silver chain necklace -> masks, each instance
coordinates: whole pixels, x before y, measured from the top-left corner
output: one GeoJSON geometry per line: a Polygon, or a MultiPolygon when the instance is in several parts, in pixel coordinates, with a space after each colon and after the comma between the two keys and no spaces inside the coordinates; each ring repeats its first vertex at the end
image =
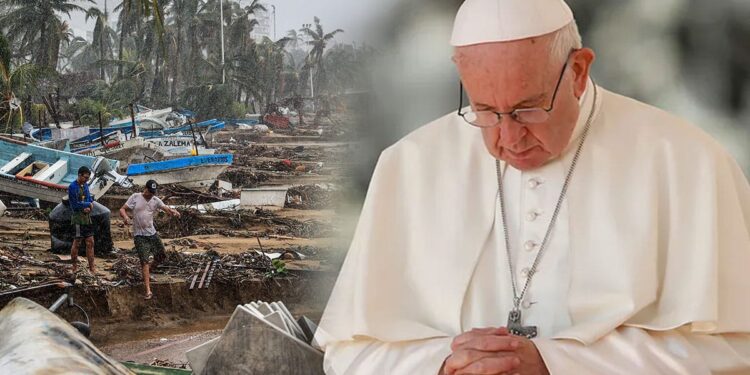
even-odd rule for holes
{"type": "Polygon", "coordinates": [[[572,162],[567,174],[562,188],[553,214],[538,252],[530,269],[527,274],[527,278],[522,290],[519,295],[512,261],[509,234],[506,218],[504,199],[503,178],[503,174],[500,167],[500,161],[496,160],[496,168],[498,183],[500,208],[503,225],[505,245],[509,268],[513,295],[513,309],[509,312],[508,319],[508,327],[510,334],[532,338],[537,336],[537,326],[523,326],[520,306],[536,271],[549,240],[555,223],[562,206],[569,184],[579,158],[596,110],[597,90],[596,84],[593,84],[594,94],[592,108],[584,127],[579,144],[573,157],[572,162]]]}

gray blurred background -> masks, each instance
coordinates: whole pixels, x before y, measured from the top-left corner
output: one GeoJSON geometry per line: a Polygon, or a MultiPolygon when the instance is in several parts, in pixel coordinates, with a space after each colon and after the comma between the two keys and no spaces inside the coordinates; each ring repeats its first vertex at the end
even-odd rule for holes
{"type": "MultiPolygon", "coordinates": [[[[750,39],[750,0],[568,0],[575,14],[585,43],[598,53],[592,73],[598,84],[608,89],[654,105],[686,118],[712,135],[733,154],[748,176],[750,169],[750,39]]],[[[454,14],[462,0],[371,0],[372,10],[362,25],[367,41],[380,52],[370,68],[372,85],[363,112],[367,121],[362,122],[364,138],[358,153],[360,160],[355,171],[357,195],[363,197],[373,168],[380,151],[414,129],[457,108],[458,78],[450,59],[452,52],[449,41],[454,14]]]]}

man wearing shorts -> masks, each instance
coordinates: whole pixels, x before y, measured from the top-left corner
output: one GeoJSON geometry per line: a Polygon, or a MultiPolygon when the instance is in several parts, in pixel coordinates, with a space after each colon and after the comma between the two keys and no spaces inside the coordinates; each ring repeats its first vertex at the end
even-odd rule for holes
{"type": "Polygon", "coordinates": [[[155,180],[148,180],[142,193],[138,193],[132,194],[126,202],[120,209],[120,214],[124,221],[125,226],[131,222],[127,212],[128,208],[133,214],[133,225],[135,249],[137,251],[142,267],[143,277],[145,285],[145,299],[151,299],[152,295],[150,287],[150,269],[151,265],[162,260],[165,256],[165,251],[164,246],[156,231],[153,220],[154,214],[160,210],[168,213],[175,217],[179,217],[180,213],[164,204],[162,200],[155,196],[158,186],[155,180]]]}
{"type": "Polygon", "coordinates": [[[94,254],[94,230],[91,216],[91,212],[93,208],[93,200],[89,191],[88,181],[91,175],[91,170],[85,166],[81,166],[78,171],[77,179],[70,184],[68,188],[68,194],[69,206],[72,211],[71,222],[74,228],[74,237],[71,250],[72,273],[76,274],[78,265],[77,260],[78,250],[82,240],[84,240],[86,245],[86,256],[88,260],[88,266],[92,275],[95,275],[94,254]]]}

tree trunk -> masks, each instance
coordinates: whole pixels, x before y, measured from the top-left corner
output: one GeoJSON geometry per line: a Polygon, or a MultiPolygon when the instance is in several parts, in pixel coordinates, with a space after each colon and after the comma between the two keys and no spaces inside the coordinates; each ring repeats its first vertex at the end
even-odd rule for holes
{"type": "Polygon", "coordinates": [[[177,31],[176,50],[171,64],[172,68],[172,80],[170,90],[170,103],[175,103],[177,100],[177,84],[179,80],[181,66],[180,65],[182,60],[181,56],[182,48],[182,25],[180,21],[177,27],[177,31]]]}
{"type": "Polygon", "coordinates": [[[47,60],[46,56],[48,56],[47,44],[48,44],[47,40],[48,38],[47,23],[42,23],[40,30],[40,37],[39,46],[34,59],[36,64],[39,66],[46,67],[47,65],[47,60]]]}
{"type": "Polygon", "coordinates": [[[128,11],[124,5],[121,11],[122,12],[126,12],[123,15],[122,23],[120,33],[119,43],[118,50],[118,61],[119,61],[117,70],[118,80],[123,78],[122,66],[123,54],[123,48],[125,36],[127,28],[129,9],[128,11]]]}
{"type": "Polygon", "coordinates": [[[155,104],[155,103],[159,102],[160,103],[159,99],[160,95],[160,72],[161,58],[161,54],[157,51],[156,55],[154,71],[154,75],[152,83],[151,96],[151,102],[155,104]]]}
{"type": "Polygon", "coordinates": [[[106,81],[105,73],[105,69],[103,61],[105,57],[104,56],[104,41],[103,36],[104,35],[100,36],[99,46],[100,52],[100,78],[102,81],[106,81]]]}

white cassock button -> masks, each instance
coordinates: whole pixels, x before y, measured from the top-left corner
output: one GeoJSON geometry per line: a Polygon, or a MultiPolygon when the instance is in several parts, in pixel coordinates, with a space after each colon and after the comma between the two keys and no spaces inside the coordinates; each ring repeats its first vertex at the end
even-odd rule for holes
{"type": "Polygon", "coordinates": [[[532,251],[536,248],[537,244],[535,241],[530,240],[525,242],[524,247],[526,251],[532,251]]]}
{"type": "Polygon", "coordinates": [[[522,302],[522,306],[524,309],[528,309],[534,304],[527,299],[526,299],[522,302]]]}
{"type": "Polygon", "coordinates": [[[521,276],[525,278],[529,276],[530,270],[528,267],[521,269],[521,276]]]}
{"type": "Polygon", "coordinates": [[[532,178],[528,180],[528,188],[533,190],[534,189],[538,187],[542,182],[540,179],[536,178],[532,178]]]}
{"type": "Polygon", "coordinates": [[[535,211],[532,210],[527,213],[526,218],[527,221],[532,222],[539,216],[539,213],[535,211]]]}

